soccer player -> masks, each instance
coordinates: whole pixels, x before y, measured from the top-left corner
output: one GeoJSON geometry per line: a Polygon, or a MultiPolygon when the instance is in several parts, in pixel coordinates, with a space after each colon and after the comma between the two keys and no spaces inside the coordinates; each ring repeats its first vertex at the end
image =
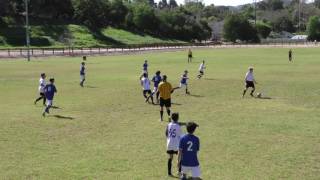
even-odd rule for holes
{"type": "Polygon", "coordinates": [[[154,104],[153,97],[153,95],[151,91],[150,84],[151,84],[149,79],[147,73],[144,73],[142,78],[141,79],[141,85],[143,89],[143,95],[145,98],[146,99],[145,102],[149,102],[149,98],[151,98],[152,102],[152,104],[154,104]],[[148,94],[149,96],[146,95],[148,94]]]}
{"type": "Polygon", "coordinates": [[[184,85],[185,89],[185,93],[187,94],[191,94],[190,93],[188,90],[188,85],[187,80],[189,79],[188,76],[188,72],[189,71],[185,70],[183,75],[181,77],[179,88],[182,88],[184,85]]]}
{"type": "Polygon", "coordinates": [[[158,87],[160,83],[162,80],[161,75],[160,77],[161,72],[159,71],[157,71],[155,75],[152,79],[152,81],[154,84],[154,88],[152,94],[152,95],[156,94],[156,99],[158,103],[159,101],[159,94],[158,87]]]}
{"type": "Polygon", "coordinates": [[[250,94],[253,98],[254,95],[253,94],[255,90],[255,83],[257,83],[254,78],[253,73],[253,67],[249,67],[249,71],[246,73],[245,80],[245,88],[243,92],[243,98],[244,96],[245,95],[247,90],[248,90],[251,86],[252,90],[250,94]]]}
{"type": "Polygon", "coordinates": [[[193,61],[192,60],[193,57],[191,49],[189,49],[188,52],[188,63],[193,61]]]}
{"type": "Polygon", "coordinates": [[[159,85],[158,90],[159,90],[160,102],[160,121],[163,121],[163,108],[165,105],[167,112],[167,113],[169,117],[169,121],[170,121],[170,117],[171,111],[170,113],[171,101],[171,93],[173,93],[174,89],[173,89],[171,84],[168,82],[167,81],[167,76],[163,74],[162,81],[159,85]]]}
{"type": "Polygon", "coordinates": [[[292,62],[292,58],[293,52],[292,54],[292,49],[290,49],[288,53],[289,61],[290,62],[292,62]]]}
{"type": "MultiPolygon", "coordinates": [[[[179,113],[172,113],[171,117],[172,121],[172,122],[169,123],[166,128],[165,134],[167,138],[167,153],[169,157],[168,160],[168,175],[171,176],[172,176],[172,170],[171,172],[172,166],[172,162],[174,154],[178,154],[180,138],[181,138],[182,132],[180,126],[179,122],[178,124],[179,117],[179,113]]],[[[181,168],[179,168],[179,173],[181,172],[181,168]]]]}
{"type": "Polygon", "coordinates": [[[205,65],[205,61],[203,60],[204,61],[200,64],[199,71],[198,79],[200,79],[204,74],[205,65]]]}
{"type": "Polygon", "coordinates": [[[44,104],[45,106],[46,100],[44,92],[44,87],[46,86],[46,82],[45,81],[46,75],[45,73],[41,73],[39,83],[39,88],[38,88],[40,95],[40,97],[35,100],[34,103],[35,104],[42,99],[43,99],[43,106],[44,104]]]}
{"type": "Polygon", "coordinates": [[[52,106],[53,102],[54,94],[57,93],[57,90],[54,84],[55,81],[54,78],[50,78],[50,83],[46,85],[44,89],[45,95],[45,96],[47,99],[47,105],[42,114],[44,117],[47,112],[49,115],[49,110],[52,106]]]}
{"type": "Polygon", "coordinates": [[[143,65],[143,73],[149,74],[148,73],[148,62],[146,59],[143,65]]]}
{"type": "Polygon", "coordinates": [[[187,175],[190,171],[192,175],[192,179],[194,179],[199,180],[201,175],[198,158],[197,159],[197,154],[200,149],[200,142],[198,137],[194,135],[194,132],[198,126],[197,124],[193,122],[189,122],[188,124],[187,122],[186,128],[188,133],[181,138],[179,145],[178,164],[178,168],[181,164],[181,172],[182,170],[181,180],[187,180],[187,175]]]}
{"type": "Polygon", "coordinates": [[[85,62],[82,62],[80,68],[80,86],[83,87],[85,79],[85,62]]]}

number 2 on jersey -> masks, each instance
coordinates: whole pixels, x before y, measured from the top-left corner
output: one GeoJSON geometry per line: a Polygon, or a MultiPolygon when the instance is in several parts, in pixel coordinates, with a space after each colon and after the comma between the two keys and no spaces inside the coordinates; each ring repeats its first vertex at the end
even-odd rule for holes
{"type": "Polygon", "coordinates": [[[187,143],[188,147],[187,150],[189,151],[193,151],[192,146],[193,146],[193,142],[192,141],[188,141],[187,143]]]}

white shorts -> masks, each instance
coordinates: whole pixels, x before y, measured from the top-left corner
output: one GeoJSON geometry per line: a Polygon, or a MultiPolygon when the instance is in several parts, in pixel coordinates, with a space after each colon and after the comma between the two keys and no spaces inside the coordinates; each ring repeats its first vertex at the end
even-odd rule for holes
{"type": "Polygon", "coordinates": [[[47,100],[46,103],[47,106],[52,106],[53,102],[53,100],[47,100]]]}
{"type": "Polygon", "coordinates": [[[181,169],[183,174],[187,174],[191,172],[193,178],[200,178],[201,175],[200,168],[199,166],[192,167],[186,166],[181,166],[181,169]]]}
{"type": "Polygon", "coordinates": [[[85,75],[80,75],[80,79],[81,81],[85,80],[85,75]]]}
{"type": "Polygon", "coordinates": [[[187,89],[187,84],[185,83],[186,84],[180,83],[179,87],[182,88],[182,87],[186,87],[187,89]]]}

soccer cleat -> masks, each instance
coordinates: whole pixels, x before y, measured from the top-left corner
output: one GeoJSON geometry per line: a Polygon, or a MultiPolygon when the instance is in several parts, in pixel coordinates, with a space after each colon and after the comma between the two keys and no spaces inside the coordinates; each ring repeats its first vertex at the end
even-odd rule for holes
{"type": "Polygon", "coordinates": [[[45,117],[45,112],[44,113],[43,111],[42,116],[45,117]]]}

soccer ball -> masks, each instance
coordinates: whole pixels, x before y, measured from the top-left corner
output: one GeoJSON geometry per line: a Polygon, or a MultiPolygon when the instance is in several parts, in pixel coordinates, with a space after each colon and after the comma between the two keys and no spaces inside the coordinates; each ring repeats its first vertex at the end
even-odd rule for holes
{"type": "Polygon", "coordinates": [[[258,91],[257,96],[259,98],[263,97],[262,96],[262,93],[259,93],[258,91]]]}

